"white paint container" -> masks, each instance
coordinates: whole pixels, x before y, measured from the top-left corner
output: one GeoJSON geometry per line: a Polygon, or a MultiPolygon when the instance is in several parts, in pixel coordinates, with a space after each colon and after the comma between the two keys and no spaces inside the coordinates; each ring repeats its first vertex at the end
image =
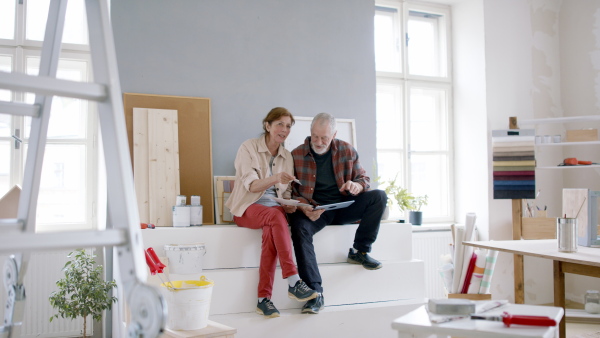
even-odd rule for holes
{"type": "Polygon", "coordinates": [[[202,206],[190,205],[192,206],[188,206],[190,210],[190,225],[193,226],[201,226],[202,224],[202,213],[203,211],[202,206]]]}
{"type": "Polygon", "coordinates": [[[164,248],[168,261],[169,272],[172,274],[202,274],[203,257],[206,253],[206,249],[204,243],[196,243],[194,244],[173,244],[165,245],[164,248]]]}
{"type": "Polygon", "coordinates": [[[160,288],[168,306],[167,328],[174,330],[198,330],[204,328],[208,325],[208,320],[213,286],[214,282],[203,276],[198,280],[173,281],[173,286],[178,289],[173,290],[166,287],[163,283],[160,288]]]}
{"type": "Polygon", "coordinates": [[[179,195],[176,197],[176,201],[175,205],[178,206],[184,206],[186,205],[187,197],[184,195],[179,195]]]}
{"type": "Polygon", "coordinates": [[[190,216],[191,216],[190,212],[190,208],[184,205],[182,206],[172,206],[173,227],[189,227],[191,223],[190,222],[190,216]]]}
{"type": "Polygon", "coordinates": [[[192,195],[190,199],[191,199],[191,203],[189,203],[193,206],[200,206],[201,204],[201,197],[197,195],[192,195]]]}

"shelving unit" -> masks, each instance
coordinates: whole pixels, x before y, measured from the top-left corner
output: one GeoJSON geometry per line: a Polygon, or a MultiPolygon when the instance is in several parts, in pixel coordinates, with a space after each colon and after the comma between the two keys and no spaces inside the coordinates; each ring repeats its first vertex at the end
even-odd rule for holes
{"type": "MultiPolygon", "coordinates": [[[[591,115],[589,116],[581,116],[552,118],[521,120],[518,121],[520,125],[529,127],[533,126],[553,124],[583,123],[592,122],[600,125],[600,115],[591,115]]],[[[524,266],[523,256],[515,253],[514,261],[515,303],[524,303],[524,280],[523,276],[524,266]]],[[[519,240],[522,238],[523,224],[523,201],[520,199],[512,199],[512,205],[513,227],[513,240],[519,240]]],[[[595,141],[577,142],[544,143],[535,144],[536,162],[539,163],[538,156],[541,149],[549,149],[553,150],[559,147],[571,148],[576,147],[596,147],[600,146],[600,140],[595,141]]],[[[536,177],[538,170],[542,171],[571,170],[577,170],[577,172],[586,169],[594,170],[600,175],[600,164],[596,165],[560,166],[556,165],[550,166],[545,165],[541,166],[536,166],[536,177]]],[[[600,163],[600,151],[596,151],[594,155],[599,157],[588,159],[594,162],[600,163]]],[[[511,128],[517,128],[516,118],[510,118],[511,128]]],[[[539,129],[536,128],[536,135],[539,129]]]]}

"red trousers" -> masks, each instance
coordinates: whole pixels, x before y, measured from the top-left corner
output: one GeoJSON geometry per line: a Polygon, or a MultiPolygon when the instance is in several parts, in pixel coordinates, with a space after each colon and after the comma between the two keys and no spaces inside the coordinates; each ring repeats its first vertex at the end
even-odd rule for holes
{"type": "Polygon", "coordinates": [[[241,217],[234,216],[234,221],[238,226],[253,229],[262,229],[262,246],[259,270],[258,298],[263,297],[271,299],[278,255],[283,279],[299,273],[298,272],[293,260],[292,252],[291,237],[284,209],[281,207],[268,207],[258,204],[253,204],[249,206],[241,217]]]}

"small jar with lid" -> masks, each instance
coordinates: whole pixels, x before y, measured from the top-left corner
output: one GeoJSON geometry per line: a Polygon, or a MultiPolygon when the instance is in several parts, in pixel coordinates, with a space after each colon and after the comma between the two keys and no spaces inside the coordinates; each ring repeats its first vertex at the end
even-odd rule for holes
{"type": "Polygon", "coordinates": [[[591,314],[599,314],[600,312],[600,292],[597,290],[588,290],[585,295],[584,302],[585,307],[585,311],[591,314]]]}

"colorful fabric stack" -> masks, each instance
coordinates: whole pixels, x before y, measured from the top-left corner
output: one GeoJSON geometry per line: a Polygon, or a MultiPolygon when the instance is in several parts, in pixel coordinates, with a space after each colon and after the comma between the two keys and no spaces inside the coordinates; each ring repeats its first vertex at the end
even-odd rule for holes
{"type": "Polygon", "coordinates": [[[512,130],[492,130],[492,137],[494,199],[531,199],[535,198],[535,157],[534,151],[535,141],[535,132],[533,129],[529,130],[510,129],[512,130]]]}

